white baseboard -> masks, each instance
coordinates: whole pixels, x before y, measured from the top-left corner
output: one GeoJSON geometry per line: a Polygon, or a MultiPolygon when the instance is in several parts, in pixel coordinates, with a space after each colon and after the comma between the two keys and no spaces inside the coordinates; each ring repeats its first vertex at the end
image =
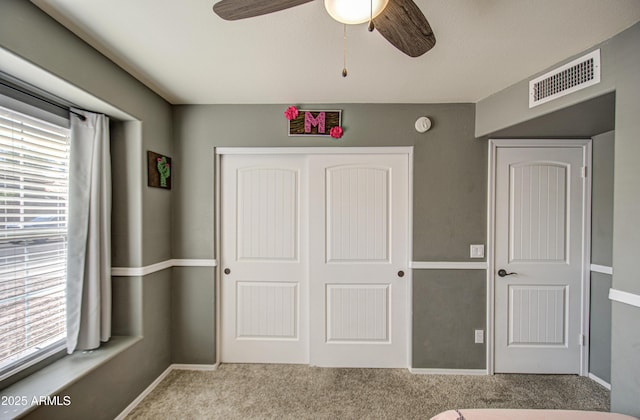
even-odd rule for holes
{"type": "Polygon", "coordinates": [[[219,365],[218,363],[212,365],[208,364],[171,364],[172,370],[187,370],[208,371],[212,371],[217,369],[219,365]]]}
{"type": "Polygon", "coordinates": [[[135,409],[140,402],[149,395],[170,372],[174,370],[193,370],[212,371],[217,369],[218,365],[217,363],[213,365],[195,364],[172,364],[163,372],[140,394],[113,420],[122,420],[135,409]]]}
{"type": "Polygon", "coordinates": [[[589,373],[588,376],[591,379],[602,386],[609,390],[611,390],[611,385],[607,382],[602,379],[591,373],[589,373]]]}
{"type": "Polygon", "coordinates": [[[488,371],[485,369],[451,369],[429,368],[409,368],[410,373],[415,374],[440,375],[488,375],[488,371]]]}

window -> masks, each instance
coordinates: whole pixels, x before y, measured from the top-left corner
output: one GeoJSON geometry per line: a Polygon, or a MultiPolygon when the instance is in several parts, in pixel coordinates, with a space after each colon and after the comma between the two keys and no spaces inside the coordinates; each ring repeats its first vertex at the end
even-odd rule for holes
{"type": "Polygon", "coordinates": [[[0,380],[64,348],[66,335],[65,296],[66,279],[69,146],[69,129],[27,116],[0,106],[0,380]]]}

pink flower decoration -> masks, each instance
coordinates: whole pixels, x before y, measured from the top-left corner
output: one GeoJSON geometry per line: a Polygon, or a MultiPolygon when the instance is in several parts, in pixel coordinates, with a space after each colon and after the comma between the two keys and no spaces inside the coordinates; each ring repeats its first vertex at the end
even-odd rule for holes
{"type": "Polygon", "coordinates": [[[299,113],[298,109],[294,106],[291,106],[287,108],[287,109],[284,113],[285,117],[290,121],[295,119],[298,117],[299,113]]]}
{"type": "Polygon", "coordinates": [[[330,129],[330,136],[333,138],[338,139],[342,137],[343,133],[343,129],[339,126],[335,126],[330,129]]]}
{"type": "Polygon", "coordinates": [[[162,160],[162,158],[158,157],[157,160],[157,162],[161,162],[162,160]]]}

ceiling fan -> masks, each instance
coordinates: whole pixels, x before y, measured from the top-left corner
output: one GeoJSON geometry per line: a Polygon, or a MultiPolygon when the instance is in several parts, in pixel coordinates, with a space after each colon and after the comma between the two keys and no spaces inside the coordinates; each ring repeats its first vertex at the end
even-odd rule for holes
{"type": "MultiPolygon", "coordinates": [[[[419,57],[435,46],[436,39],[427,19],[413,0],[324,0],[325,7],[333,19],[345,24],[356,24],[369,22],[369,31],[377,30],[380,34],[399,50],[412,57],[419,57]]],[[[214,4],[213,11],[224,20],[238,20],[267,14],[287,9],[307,3],[314,0],[222,0],[214,4]]]]}

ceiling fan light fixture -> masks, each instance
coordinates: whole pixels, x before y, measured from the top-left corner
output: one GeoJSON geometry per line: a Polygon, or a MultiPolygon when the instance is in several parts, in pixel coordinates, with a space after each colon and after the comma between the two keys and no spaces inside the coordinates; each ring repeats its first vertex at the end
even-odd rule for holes
{"type": "Polygon", "coordinates": [[[359,24],[369,22],[371,16],[376,17],[384,10],[389,0],[324,0],[325,7],[330,16],[337,21],[344,24],[359,24]]]}

